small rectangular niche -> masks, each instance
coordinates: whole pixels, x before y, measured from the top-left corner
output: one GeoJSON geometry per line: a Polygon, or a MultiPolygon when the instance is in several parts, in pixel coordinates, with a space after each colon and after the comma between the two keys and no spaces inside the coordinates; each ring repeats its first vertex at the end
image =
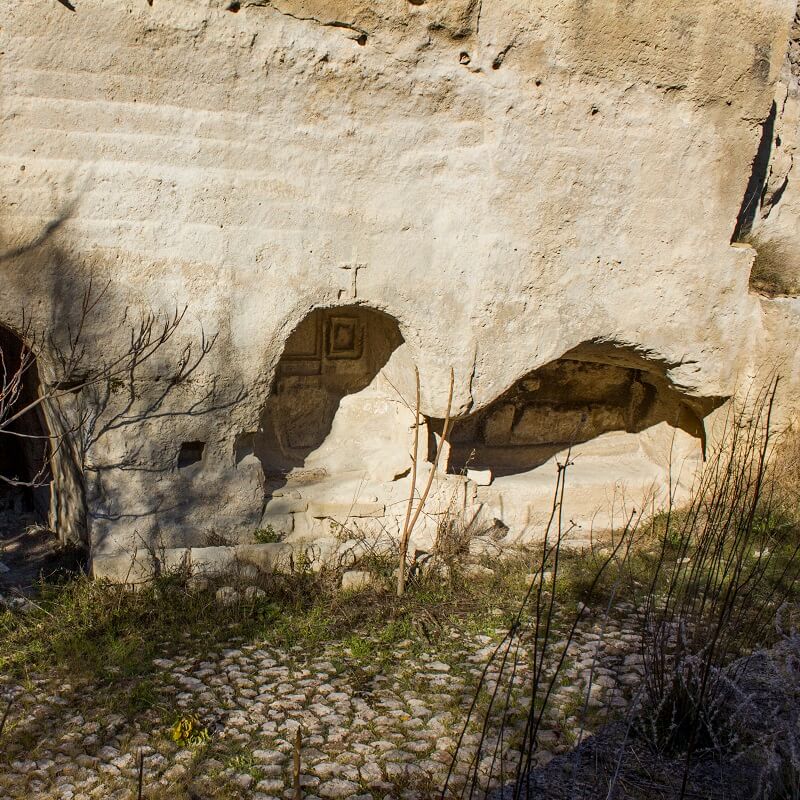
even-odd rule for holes
{"type": "Polygon", "coordinates": [[[181,469],[188,467],[201,461],[202,459],[205,447],[205,442],[199,441],[191,441],[181,443],[177,464],[178,468],[181,469]]]}
{"type": "Polygon", "coordinates": [[[237,465],[245,458],[254,454],[255,444],[255,433],[249,432],[238,434],[234,443],[234,450],[235,462],[237,465]]]}

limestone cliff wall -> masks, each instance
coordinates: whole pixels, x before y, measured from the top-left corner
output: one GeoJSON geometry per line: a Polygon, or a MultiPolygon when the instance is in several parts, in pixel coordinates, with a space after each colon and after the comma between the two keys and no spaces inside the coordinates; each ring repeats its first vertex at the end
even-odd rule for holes
{"type": "MultiPolygon", "coordinates": [[[[423,412],[432,420],[444,417],[450,366],[455,372],[454,414],[477,413],[534,371],[577,349],[602,348],[600,362],[661,377],[699,420],[774,351],[777,324],[748,284],[753,250],[730,245],[787,54],[794,0],[638,0],[624,3],[611,0],[269,0],[235,3],[224,0],[74,0],[74,12],[56,1],[22,0],[6,9],[0,36],[0,234],[5,251],[32,240],[65,208],[68,218],[41,247],[1,264],[0,325],[19,329],[23,310],[40,330],[64,330],[91,278],[111,283],[85,337],[89,354],[113,351],[126,337],[125,314],[189,307],[178,336],[145,370],[133,398],[111,398],[124,423],[110,426],[85,456],[89,529],[96,551],[120,549],[135,539],[187,545],[213,532],[247,539],[272,497],[257,450],[241,443],[260,435],[288,335],[316,308],[367,306],[395,320],[403,343],[389,364],[393,386],[410,398],[414,364],[420,369],[423,412]],[[135,415],[163,393],[182,347],[198,340],[201,330],[217,340],[190,377],[163,397],[156,416],[140,422],[135,415]],[[182,442],[203,442],[201,460],[187,470],[177,466],[182,442]]],[[[357,353],[358,314],[354,323],[335,323],[343,353],[357,353]]],[[[779,340],[796,337],[796,311],[781,316],[779,340]]],[[[408,419],[403,435],[386,444],[407,453],[408,419]]],[[[382,501],[381,482],[367,493],[382,501]]]]}

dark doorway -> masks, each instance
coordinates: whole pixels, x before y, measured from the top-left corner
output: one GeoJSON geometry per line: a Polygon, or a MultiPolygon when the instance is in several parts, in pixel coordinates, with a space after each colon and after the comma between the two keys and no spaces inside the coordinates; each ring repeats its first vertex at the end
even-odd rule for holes
{"type": "Polygon", "coordinates": [[[0,594],[32,591],[39,576],[49,575],[62,566],[64,549],[47,526],[50,507],[52,475],[50,466],[51,444],[43,410],[37,402],[41,395],[37,364],[33,353],[18,336],[0,326],[0,594]]]}
{"type": "Polygon", "coordinates": [[[35,404],[40,395],[38,370],[35,357],[18,336],[0,326],[0,444],[0,526],[17,526],[24,521],[46,523],[49,510],[51,476],[49,463],[50,447],[46,424],[41,406],[35,404]]]}

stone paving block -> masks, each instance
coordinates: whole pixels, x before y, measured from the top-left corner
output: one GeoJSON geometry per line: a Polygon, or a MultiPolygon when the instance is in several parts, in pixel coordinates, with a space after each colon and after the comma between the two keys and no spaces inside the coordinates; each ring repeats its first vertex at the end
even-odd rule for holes
{"type": "Polygon", "coordinates": [[[132,553],[126,553],[110,555],[98,555],[93,557],[91,567],[92,576],[96,579],[104,579],[116,583],[138,584],[152,579],[156,573],[156,564],[150,551],[138,549],[132,553]]]}

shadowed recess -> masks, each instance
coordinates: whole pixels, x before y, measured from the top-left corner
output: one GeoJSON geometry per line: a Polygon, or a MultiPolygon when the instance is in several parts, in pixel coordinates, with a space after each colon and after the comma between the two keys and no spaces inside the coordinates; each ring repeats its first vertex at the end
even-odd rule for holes
{"type": "Polygon", "coordinates": [[[342,397],[365,389],[385,365],[392,353],[403,341],[397,321],[384,313],[368,308],[354,305],[313,310],[295,329],[287,339],[261,420],[261,429],[253,438],[254,452],[261,461],[267,477],[280,478],[293,469],[302,466],[307,456],[322,444],[330,431],[342,397]]]}
{"type": "MultiPolygon", "coordinates": [[[[687,397],[674,388],[666,376],[664,368],[625,348],[584,344],[552,362],[525,375],[485,408],[455,421],[452,429],[449,471],[456,474],[467,468],[490,469],[495,476],[511,475],[535,469],[560,451],[612,431],[638,433],[663,421],[694,436],[704,445],[703,417],[723,401],[717,398],[707,400],[687,397]]],[[[432,421],[432,430],[441,431],[441,421],[432,421]]]]}
{"type": "Polygon", "coordinates": [[[761,135],[756,153],[752,163],[751,172],[745,191],[732,237],[732,242],[738,242],[751,231],[754,222],[760,205],[768,175],[777,110],[777,104],[773,101],[768,115],[762,125],[761,135]]]}
{"type": "MultiPolygon", "coordinates": [[[[19,521],[19,515],[32,514],[37,522],[46,522],[50,500],[49,450],[46,424],[41,408],[37,406],[9,423],[0,433],[0,476],[6,480],[0,480],[0,511],[3,522],[19,521]],[[23,484],[16,487],[9,482],[23,484]]],[[[39,379],[36,361],[17,335],[0,326],[0,424],[11,419],[39,396],[39,379]]]]}

